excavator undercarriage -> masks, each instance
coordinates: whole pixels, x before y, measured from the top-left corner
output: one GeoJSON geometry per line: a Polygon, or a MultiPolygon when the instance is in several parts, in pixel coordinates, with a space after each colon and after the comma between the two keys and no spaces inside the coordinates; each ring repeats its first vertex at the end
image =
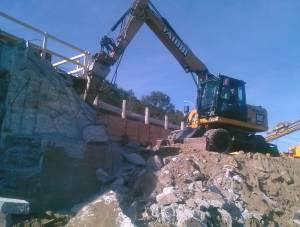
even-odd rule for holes
{"type": "Polygon", "coordinates": [[[276,145],[266,142],[263,136],[259,135],[251,134],[247,134],[243,132],[231,132],[223,128],[218,128],[206,130],[201,127],[198,129],[187,128],[183,130],[176,130],[171,132],[167,139],[158,140],[154,150],[164,149],[163,148],[175,147],[182,144],[185,144],[195,149],[213,151],[223,153],[230,153],[234,151],[242,150],[246,152],[250,152],[269,153],[274,156],[278,156],[279,154],[278,150],[276,145]]]}

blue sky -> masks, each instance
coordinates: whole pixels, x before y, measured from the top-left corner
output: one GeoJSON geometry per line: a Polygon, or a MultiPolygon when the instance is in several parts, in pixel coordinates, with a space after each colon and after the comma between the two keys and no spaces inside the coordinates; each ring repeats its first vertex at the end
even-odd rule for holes
{"type": "MultiPolygon", "coordinates": [[[[249,1],[235,0],[154,0],[152,1],[162,14],[171,24],[184,41],[207,66],[212,73],[229,75],[246,81],[248,103],[265,107],[269,114],[269,126],[274,127],[279,121],[293,121],[300,118],[300,105],[298,101],[300,94],[299,86],[300,82],[300,1],[294,0],[253,0],[249,1]]],[[[95,53],[99,48],[99,39],[108,32],[110,28],[131,4],[131,0],[53,0],[49,1],[33,0],[20,1],[16,0],[1,0],[0,10],[35,26],[91,52],[95,53]]],[[[145,95],[154,90],[160,90],[170,95],[172,101],[178,109],[183,109],[183,100],[195,100],[195,87],[191,77],[185,73],[175,59],[145,25],[139,32],[126,51],[119,69],[117,84],[126,89],[133,89],[138,97],[145,95]]],[[[37,35],[31,33],[0,18],[0,28],[26,39],[42,39],[37,35]]],[[[300,132],[275,141],[283,151],[289,146],[300,142],[300,132]]],[[[67,54],[73,54],[69,51],[50,43],[54,48],[59,49],[67,54]]]]}

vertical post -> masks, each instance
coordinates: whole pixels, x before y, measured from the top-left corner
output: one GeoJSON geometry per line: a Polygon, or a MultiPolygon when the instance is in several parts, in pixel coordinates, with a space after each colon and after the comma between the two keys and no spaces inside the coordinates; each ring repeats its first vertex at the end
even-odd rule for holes
{"type": "Polygon", "coordinates": [[[185,128],[185,124],[184,121],[181,121],[180,130],[183,130],[185,128]]]}
{"type": "Polygon", "coordinates": [[[44,58],[46,57],[46,51],[45,51],[47,48],[48,36],[47,32],[44,32],[43,43],[42,44],[42,48],[41,57],[44,58]]]}
{"type": "Polygon", "coordinates": [[[122,111],[121,115],[122,119],[126,119],[126,100],[123,100],[122,103],[122,111]]]}
{"type": "MultiPolygon", "coordinates": [[[[78,70],[79,69],[79,65],[77,64],[76,66],[76,70],[78,70]]],[[[80,59],[77,59],[76,62],[79,63],[80,63],[80,59]]]]}
{"type": "Polygon", "coordinates": [[[167,130],[168,130],[168,117],[169,116],[165,115],[164,122],[164,129],[167,130]]]}
{"type": "Polygon", "coordinates": [[[89,52],[86,51],[83,59],[83,66],[84,64],[83,75],[85,79],[87,77],[88,69],[88,63],[89,65],[88,58],[89,52]]]}
{"type": "Polygon", "coordinates": [[[147,106],[145,109],[145,124],[148,125],[149,125],[149,109],[147,106]]]}

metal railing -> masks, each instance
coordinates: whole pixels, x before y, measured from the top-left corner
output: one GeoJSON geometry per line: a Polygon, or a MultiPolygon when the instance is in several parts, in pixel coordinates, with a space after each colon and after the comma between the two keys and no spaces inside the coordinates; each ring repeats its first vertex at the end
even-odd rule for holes
{"type": "Polygon", "coordinates": [[[122,108],[106,103],[97,98],[94,103],[94,105],[95,109],[100,110],[104,110],[114,114],[118,115],[123,119],[130,119],[139,121],[145,123],[145,125],[149,125],[150,124],[162,127],[167,130],[169,129],[174,130],[176,130],[180,128],[179,126],[174,124],[170,123],[167,115],[165,115],[164,120],[157,119],[150,117],[150,112],[148,107],[145,107],[145,113],[144,115],[135,113],[128,110],[127,109],[127,104],[126,100],[122,100],[122,108]]]}
{"type": "Polygon", "coordinates": [[[296,121],[291,123],[287,122],[288,123],[278,124],[282,126],[278,126],[274,129],[268,132],[267,131],[267,135],[265,137],[266,141],[270,142],[271,141],[279,138],[289,134],[297,131],[300,130],[300,120],[298,120],[296,121]]]}
{"type": "Polygon", "coordinates": [[[29,41],[27,41],[31,46],[41,51],[41,57],[45,58],[47,53],[53,56],[56,56],[60,61],[56,62],[52,64],[56,68],[68,63],[70,63],[73,65],[70,70],[66,72],[75,76],[86,77],[87,75],[89,63],[91,58],[91,54],[87,51],[80,48],[54,36],[35,27],[22,21],[15,18],[1,11],[0,12],[0,16],[23,27],[28,29],[42,36],[42,41],[41,45],[34,44],[29,41]],[[67,57],[48,48],[48,43],[50,40],[54,41],[67,47],[73,49],[71,50],[75,51],[80,53],[74,56],[67,57]]]}

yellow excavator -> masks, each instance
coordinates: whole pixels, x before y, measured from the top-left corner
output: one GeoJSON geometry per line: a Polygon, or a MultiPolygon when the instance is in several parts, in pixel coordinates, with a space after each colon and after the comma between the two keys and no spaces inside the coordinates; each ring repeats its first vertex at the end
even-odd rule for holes
{"type": "Polygon", "coordinates": [[[245,82],[225,75],[220,75],[216,76],[209,72],[206,66],[192,51],[187,44],[186,45],[170,24],[159,12],[149,0],[135,0],[132,5],[110,30],[114,31],[120,26],[120,31],[115,39],[105,36],[101,40],[101,51],[95,55],[94,61],[90,68],[87,86],[85,94],[85,99],[87,103],[92,104],[97,94],[95,83],[100,80],[105,79],[113,65],[118,65],[126,48],[132,40],[143,24],[146,24],[177,60],[186,72],[190,74],[196,85],[197,91],[197,106],[195,110],[189,111],[189,107],[184,109],[187,116],[186,129],[173,132],[169,137],[168,144],[187,142],[189,138],[201,138],[202,144],[208,150],[220,152],[229,152],[233,150],[243,150],[255,152],[265,152],[278,154],[276,146],[266,142],[265,138],[255,133],[267,131],[268,127],[267,112],[263,107],[246,104],[245,82]]]}

